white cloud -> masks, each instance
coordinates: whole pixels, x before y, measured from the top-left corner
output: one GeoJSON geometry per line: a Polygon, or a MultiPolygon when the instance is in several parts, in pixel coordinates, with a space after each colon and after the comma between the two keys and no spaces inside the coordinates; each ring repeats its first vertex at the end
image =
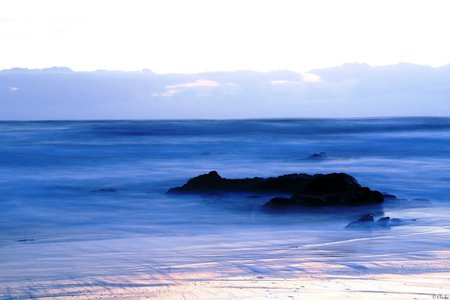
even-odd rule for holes
{"type": "Polygon", "coordinates": [[[201,79],[202,80],[197,80],[192,82],[184,83],[181,84],[167,85],[166,88],[171,89],[183,89],[187,88],[204,87],[213,87],[218,86],[221,84],[219,83],[211,80],[201,79]]]}
{"type": "Polygon", "coordinates": [[[271,79],[270,84],[275,85],[297,85],[307,83],[317,83],[322,82],[322,80],[320,76],[316,74],[312,73],[301,73],[301,79],[297,80],[288,80],[282,79],[272,80],[271,79]]]}
{"type": "Polygon", "coordinates": [[[15,92],[19,90],[19,88],[15,86],[11,86],[10,89],[11,92],[15,92]]]}
{"type": "Polygon", "coordinates": [[[209,88],[213,88],[221,86],[222,85],[218,82],[214,81],[205,79],[201,79],[195,81],[177,84],[167,85],[165,87],[165,92],[161,93],[155,93],[152,95],[157,96],[162,96],[169,97],[179,93],[181,93],[188,89],[196,89],[209,88]]]}
{"type": "Polygon", "coordinates": [[[277,85],[283,85],[290,84],[298,82],[299,81],[283,80],[272,80],[271,79],[270,84],[277,85]]]}
{"type": "Polygon", "coordinates": [[[313,83],[323,82],[320,76],[316,74],[312,73],[302,73],[302,78],[304,82],[313,83]]]}

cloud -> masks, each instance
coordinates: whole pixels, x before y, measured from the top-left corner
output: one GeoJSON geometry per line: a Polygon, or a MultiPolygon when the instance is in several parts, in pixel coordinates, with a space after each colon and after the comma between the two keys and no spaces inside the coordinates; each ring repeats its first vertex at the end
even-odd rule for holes
{"type": "Polygon", "coordinates": [[[322,78],[318,74],[310,73],[302,73],[300,74],[301,78],[297,80],[292,80],[280,79],[272,80],[271,79],[270,84],[275,85],[297,85],[307,83],[317,83],[322,82],[322,78]]]}
{"type": "Polygon", "coordinates": [[[169,97],[179,93],[181,93],[188,89],[208,88],[212,88],[222,86],[219,82],[211,80],[204,79],[200,79],[195,81],[177,84],[167,85],[165,87],[165,92],[161,93],[155,93],[154,96],[162,96],[169,97]]]}
{"type": "Polygon", "coordinates": [[[15,86],[11,86],[10,89],[11,92],[15,92],[19,90],[19,88],[15,86]]]}
{"type": "Polygon", "coordinates": [[[198,80],[191,82],[179,84],[169,85],[165,86],[170,89],[186,88],[201,87],[213,87],[218,86],[221,84],[219,83],[211,80],[201,79],[202,80],[198,80]]]}
{"type": "Polygon", "coordinates": [[[298,83],[298,81],[286,80],[272,80],[271,79],[270,84],[277,85],[283,85],[295,83],[298,83]]]}
{"type": "Polygon", "coordinates": [[[322,80],[320,76],[316,74],[312,73],[303,73],[301,74],[302,76],[303,82],[314,83],[322,82],[322,80]]]}

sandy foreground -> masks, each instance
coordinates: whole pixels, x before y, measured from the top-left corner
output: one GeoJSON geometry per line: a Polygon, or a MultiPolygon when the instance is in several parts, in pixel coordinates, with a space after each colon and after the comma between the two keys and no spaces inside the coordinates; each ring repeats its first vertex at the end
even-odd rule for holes
{"type": "Polygon", "coordinates": [[[308,236],[307,232],[269,231],[257,235],[248,231],[240,234],[236,231],[227,234],[195,237],[144,237],[79,241],[42,239],[28,242],[18,242],[0,247],[0,299],[221,299],[445,299],[450,296],[450,253],[447,229],[419,231],[406,228],[384,232],[344,232],[345,238],[338,236],[339,231],[328,231],[330,242],[323,242],[326,231],[320,231],[320,243],[307,242],[319,233],[308,236]]]}
{"type": "MultiPolygon", "coordinates": [[[[45,291],[47,295],[37,296],[41,299],[446,299],[450,293],[450,273],[432,273],[408,275],[366,275],[344,276],[309,276],[286,279],[280,278],[256,278],[242,277],[220,278],[215,274],[203,273],[205,274],[172,274],[172,281],[148,279],[144,276],[140,278],[127,278],[126,283],[117,278],[112,278],[97,285],[86,285],[68,281],[59,283],[60,288],[50,288],[45,291]]],[[[50,283],[53,287],[55,282],[50,283]]]]}
{"type": "Polygon", "coordinates": [[[19,261],[4,265],[6,269],[1,270],[3,282],[0,288],[0,299],[240,299],[446,299],[450,294],[450,272],[444,271],[449,269],[450,251],[430,251],[411,254],[406,254],[402,257],[386,255],[376,255],[369,257],[358,256],[336,260],[324,252],[318,256],[286,257],[279,248],[281,258],[264,258],[254,259],[245,256],[226,261],[212,257],[201,262],[186,261],[168,265],[158,264],[149,264],[144,259],[138,270],[138,264],[132,262],[127,266],[108,251],[101,254],[98,261],[108,255],[118,264],[101,262],[96,265],[95,258],[88,254],[91,268],[95,269],[97,274],[80,273],[89,267],[77,258],[79,265],[60,262],[54,265],[43,256],[38,257],[36,264],[19,261]],[[8,277],[4,271],[15,265],[25,266],[18,276],[8,277]],[[111,270],[111,266],[123,268],[119,271],[111,270]],[[100,266],[104,266],[103,274],[99,275],[100,266]],[[59,268],[65,268],[64,273],[58,272],[59,268]],[[78,274],[72,278],[66,274],[78,274]],[[42,270],[40,277],[38,267],[42,270]]]}

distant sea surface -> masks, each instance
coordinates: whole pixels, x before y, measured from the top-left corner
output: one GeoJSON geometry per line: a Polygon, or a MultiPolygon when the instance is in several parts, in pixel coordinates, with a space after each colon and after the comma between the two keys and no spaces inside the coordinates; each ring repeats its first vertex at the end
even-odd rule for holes
{"type": "MultiPolygon", "coordinates": [[[[310,274],[316,276],[401,274],[450,273],[450,118],[391,118],[387,119],[315,119],[192,121],[154,121],[0,122],[0,299],[15,299],[55,297],[75,297],[81,295],[132,296],[136,293],[157,293],[164,289],[169,295],[172,286],[182,286],[196,280],[220,280],[224,278],[271,279],[293,279],[310,274]],[[314,211],[307,213],[269,214],[259,209],[269,198],[249,198],[244,196],[176,196],[164,194],[169,188],[181,185],[190,178],[216,169],[223,177],[232,178],[276,176],[289,173],[320,173],[343,172],[351,174],[363,185],[397,196],[398,200],[389,200],[382,209],[380,216],[418,219],[411,224],[380,231],[351,231],[343,229],[346,224],[369,210],[361,209],[314,211]],[[315,159],[309,156],[322,152],[326,153],[323,158],[315,159]]],[[[449,294],[444,287],[431,290],[449,294]]],[[[194,291],[186,291],[184,296],[195,295],[194,291]]]]}

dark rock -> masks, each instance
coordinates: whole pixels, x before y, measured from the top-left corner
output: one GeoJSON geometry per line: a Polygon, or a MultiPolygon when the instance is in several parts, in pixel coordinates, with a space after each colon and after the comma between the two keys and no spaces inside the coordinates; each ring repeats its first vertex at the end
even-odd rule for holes
{"type": "Polygon", "coordinates": [[[98,188],[100,189],[95,189],[90,192],[98,192],[105,193],[112,192],[116,192],[118,191],[114,188],[98,188]]]}
{"type": "Polygon", "coordinates": [[[363,187],[350,175],[343,173],[322,174],[312,175],[297,173],[284,175],[276,177],[263,178],[257,177],[253,178],[235,179],[229,179],[221,177],[216,171],[212,171],[207,174],[200,175],[191,179],[183,186],[170,189],[167,193],[175,193],[179,194],[188,193],[192,194],[213,193],[222,193],[231,192],[242,193],[249,192],[254,196],[256,192],[260,194],[287,195],[292,195],[290,198],[286,197],[272,199],[264,205],[264,209],[278,209],[309,206],[353,206],[375,204],[379,204],[384,201],[384,197],[380,192],[371,190],[367,187],[363,187]]]}
{"type": "Polygon", "coordinates": [[[267,203],[263,206],[263,208],[282,209],[291,208],[289,207],[295,206],[295,203],[292,202],[290,198],[278,197],[274,197],[276,198],[273,198],[267,203]]]}
{"type": "Polygon", "coordinates": [[[417,219],[402,219],[386,217],[381,218],[374,223],[374,218],[372,214],[368,214],[362,216],[357,220],[350,223],[344,228],[349,229],[389,229],[392,227],[409,224],[409,223],[417,221],[417,219]]]}
{"type": "Polygon", "coordinates": [[[327,158],[327,154],[324,152],[318,152],[320,153],[315,153],[309,156],[308,159],[315,160],[322,160],[327,158]]]}
{"type": "Polygon", "coordinates": [[[19,239],[21,240],[17,240],[17,242],[30,242],[35,240],[33,239],[19,239]]]}
{"type": "Polygon", "coordinates": [[[385,200],[386,199],[395,199],[398,198],[394,195],[386,193],[382,193],[382,194],[385,200]]]}
{"type": "Polygon", "coordinates": [[[371,190],[367,187],[363,187],[350,175],[343,173],[331,173],[333,174],[321,175],[315,175],[303,189],[294,194],[291,198],[293,204],[305,206],[326,206],[330,205],[339,206],[352,206],[374,204],[379,204],[384,201],[384,197],[380,192],[371,190]]]}
{"type": "Polygon", "coordinates": [[[384,226],[389,226],[390,224],[389,225],[390,221],[390,217],[382,217],[384,218],[380,218],[377,222],[376,221],[377,225],[384,226]]]}
{"type": "Polygon", "coordinates": [[[372,227],[374,223],[374,218],[373,214],[368,214],[361,216],[359,219],[348,224],[345,228],[368,228],[372,227]]]}
{"type": "Polygon", "coordinates": [[[397,218],[394,218],[390,220],[390,224],[395,226],[396,225],[400,225],[402,222],[402,220],[397,218]]]}
{"type": "Polygon", "coordinates": [[[373,214],[367,214],[362,216],[356,221],[359,222],[374,222],[374,218],[373,214]]]}
{"type": "Polygon", "coordinates": [[[170,193],[213,193],[236,192],[269,193],[291,194],[302,189],[305,184],[309,181],[312,176],[305,174],[290,174],[277,177],[261,178],[260,177],[239,179],[229,179],[221,177],[215,170],[210,172],[190,179],[187,183],[180,187],[173,188],[168,191],[170,193]]]}
{"type": "Polygon", "coordinates": [[[333,174],[321,175],[317,175],[305,186],[303,191],[307,193],[336,193],[345,192],[352,189],[361,188],[356,179],[349,175],[344,173],[331,173],[333,174]]]}
{"type": "Polygon", "coordinates": [[[389,224],[390,226],[394,226],[407,225],[417,221],[419,219],[413,218],[415,219],[404,219],[392,218],[389,224]]]}

